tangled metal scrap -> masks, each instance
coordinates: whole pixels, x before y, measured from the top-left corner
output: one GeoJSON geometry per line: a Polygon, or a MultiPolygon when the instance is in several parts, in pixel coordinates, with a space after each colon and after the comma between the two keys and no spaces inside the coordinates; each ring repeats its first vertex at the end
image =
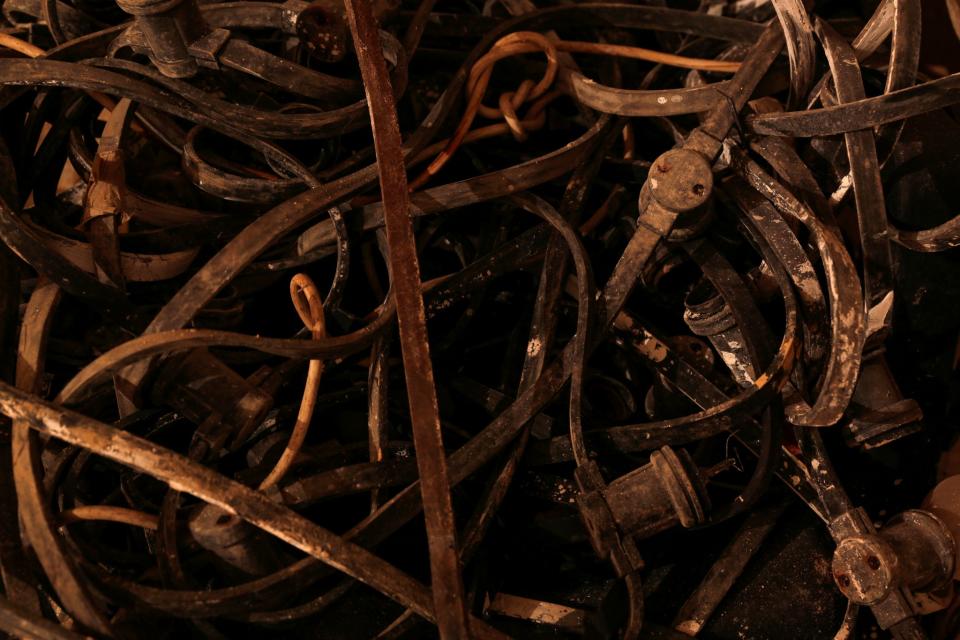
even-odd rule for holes
{"type": "Polygon", "coordinates": [[[784,485],[808,507],[837,544],[828,576],[849,601],[836,637],[850,637],[865,619],[898,638],[956,637],[952,584],[956,552],[949,513],[957,491],[942,491],[943,509],[909,509],[880,525],[861,507],[835,459],[838,434],[861,456],[922,431],[920,405],[900,394],[883,347],[893,332],[896,254],[947,251],[960,243],[960,218],[912,231],[888,216],[884,189],[908,123],[960,103],[960,76],[921,73],[919,0],[881,0],[864,21],[841,2],[814,8],[798,0],[701,4],[700,10],[601,2],[292,0],[198,3],[193,0],[10,0],[3,3],[0,233],[3,243],[1,410],[5,416],[0,499],[0,628],[16,637],[424,637],[477,638],[562,633],[625,638],[695,636],[707,625],[783,512],[784,485]],[[669,529],[678,541],[704,530],[730,540],[674,611],[653,610],[659,565],[647,556],[669,529]],[[570,564],[581,585],[564,595],[548,575],[525,579],[518,567],[570,564]],[[936,626],[918,615],[940,610],[936,626]]]}

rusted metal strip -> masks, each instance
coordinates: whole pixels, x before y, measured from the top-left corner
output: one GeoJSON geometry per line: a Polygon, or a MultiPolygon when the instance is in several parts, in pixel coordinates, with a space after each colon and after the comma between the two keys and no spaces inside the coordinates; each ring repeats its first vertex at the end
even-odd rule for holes
{"type": "MultiPolygon", "coordinates": [[[[905,140],[940,161],[925,112],[955,104],[947,69],[920,65],[919,6],[906,0],[884,0],[859,24],[829,5],[739,2],[692,11],[602,2],[538,7],[528,0],[486,4],[480,16],[424,0],[399,11],[395,0],[351,4],[353,52],[344,8],[335,2],[166,3],[149,16],[130,1],[134,24],[95,0],[47,8],[49,27],[69,39],[45,54],[42,0],[12,0],[2,13],[11,26],[0,35],[3,180],[0,235],[13,252],[5,313],[15,323],[20,292],[62,291],[62,311],[22,315],[39,396],[60,389],[53,404],[2,386],[3,407],[16,416],[12,451],[20,500],[2,505],[42,560],[39,568],[24,562],[16,532],[8,529],[0,558],[12,608],[2,623],[26,635],[43,633],[35,612],[122,637],[147,622],[213,637],[244,624],[265,635],[333,620],[382,638],[421,634],[418,625],[438,621],[443,637],[526,635],[531,616],[472,617],[485,593],[513,593],[585,611],[577,630],[596,627],[631,638],[665,631],[644,621],[644,590],[661,593],[666,555],[645,556],[645,536],[670,526],[704,529],[754,509],[776,474],[846,548],[880,532],[844,489],[868,458],[844,454],[838,474],[830,459],[840,441],[815,430],[838,425],[849,443],[890,446],[883,459],[898,469],[896,439],[918,431],[937,432],[940,408],[903,398],[894,375],[924,367],[903,361],[905,331],[890,332],[883,309],[894,282],[888,240],[924,253],[956,246],[957,225],[934,212],[943,177],[916,160],[904,165],[905,140]],[[293,268],[330,285],[322,306],[331,335],[307,337],[288,306],[273,304],[293,268]],[[427,188],[408,195],[404,172],[418,172],[440,152],[427,188]],[[320,392],[312,363],[302,412],[289,395],[303,387],[304,360],[325,361],[320,392]],[[919,174],[924,196],[916,224],[900,210],[919,174]],[[405,611],[392,623],[365,612],[385,596],[405,611]],[[888,371],[876,339],[867,343],[869,309],[875,336],[893,339],[888,371]],[[817,46],[824,49],[831,71],[812,83],[817,46]],[[390,395],[399,377],[402,354],[409,398],[390,395]],[[565,585],[597,583],[582,603],[565,585]],[[585,557],[584,533],[607,567],[585,557]],[[452,497],[470,513],[455,528],[452,497]],[[865,283],[853,261],[865,246],[865,283]],[[860,218],[844,202],[852,185],[860,218]],[[432,588],[412,579],[431,568],[432,588]],[[406,526],[424,512],[428,527],[406,526]],[[593,271],[606,282],[596,296],[593,271]]],[[[917,637],[916,584],[901,580],[872,613],[897,637],[917,637]]],[[[897,305],[909,324],[928,305],[918,291],[912,305],[897,305]]],[[[863,503],[887,507],[908,490],[890,490],[863,503]]],[[[916,275],[911,266],[897,274],[900,289],[916,275]]],[[[933,464],[923,446],[909,456],[933,464]]],[[[837,576],[840,593],[860,598],[837,576]]]]}
{"type": "MultiPolygon", "coordinates": [[[[850,166],[850,174],[855,194],[864,264],[864,299],[867,315],[867,337],[877,332],[890,329],[893,290],[892,256],[887,235],[886,213],[874,135],[869,129],[845,133],[845,139],[850,166]]],[[[823,43],[834,78],[838,101],[842,103],[864,99],[865,95],[856,60],[852,50],[828,24],[819,19],[816,24],[817,32],[823,43]]]]}
{"type": "Polygon", "coordinates": [[[397,315],[411,420],[413,428],[431,559],[431,571],[434,605],[441,637],[447,639],[470,638],[459,558],[456,531],[430,355],[421,285],[399,129],[391,88],[379,44],[375,20],[369,4],[349,0],[345,5],[364,81],[378,163],[392,287],[397,301],[397,315]]]}
{"type": "MultiPolygon", "coordinates": [[[[17,420],[21,420],[32,429],[99,452],[109,458],[138,469],[239,516],[310,555],[380,589],[412,607],[419,614],[429,619],[435,619],[430,596],[427,588],[360,547],[349,543],[291,511],[273,502],[265,495],[228,479],[184,457],[158,447],[150,442],[72,412],[61,410],[13,387],[0,382],[0,406],[5,414],[17,420]]],[[[470,628],[479,637],[503,637],[481,621],[474,619],[470,628]]]]}
{"type": "MultiPolygon", "coordinates": [[[[57,594],[67,609],[84,627],[108,637],[112,635],[110,625],[104,611],[81,578],[78,570],[55,533],[40,474],[38,439],[32,432],[28,421],[14,418],[12,431],[13,471],[25,536],[36,550],[40,561],[57,594]]],[[[29,303],[31,321],[21,333],[17,365],[17,387],[29,393],[35,392],[42,370],[42,360],[53,312],[62,293],[55,284],[48,283],[36,289],[29,303]]]]}

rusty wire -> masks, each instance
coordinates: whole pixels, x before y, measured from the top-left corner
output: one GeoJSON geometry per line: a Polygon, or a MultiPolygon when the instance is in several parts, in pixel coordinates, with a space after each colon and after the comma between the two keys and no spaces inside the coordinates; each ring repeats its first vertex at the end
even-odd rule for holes
{"type": "Polygon", "coordinates": [[[827,565],[815,600],[822,623],[782,630],[782,637],[851,637],[872,623],[895,638],[957,637],[954,591],[960,496],[933,490],[932,463],[953,437],[933,419],[948,399],[912,400],[898,354],[911,344],[904,266],[926,253],[949,261],[960,240],[957,212],[904,217],[896,180],[938,136],[956,141],[960,73],[924,72],[918,1],[879,0],[863,16],[837,2],[704,2],[698,10],[600,2],[332,0],[234,3],[14,0],[4,3],[0,50],[0,230],[3,441],[0,453],[0,629],[16,638],[261,637],[381,638],[594,637],[722,637],[732,597],[796,503],[831,544],[804,547],[805,559],[827,565]],[[914,479],[917,495],[894,501],[856,470],[909,452],[922,435],[939,446],[886,466],[914,479]]]}

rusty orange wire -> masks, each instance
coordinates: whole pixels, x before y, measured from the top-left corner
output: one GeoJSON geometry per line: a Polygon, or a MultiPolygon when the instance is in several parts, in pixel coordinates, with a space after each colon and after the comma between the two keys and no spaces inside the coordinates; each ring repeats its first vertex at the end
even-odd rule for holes
{"type": "MultiPolygon", "coordinates": [[[[559,67],[558,52],[605,55],[644,60],[661,64],[703,71],[733,73],[739,68],[740,62],[702,59],[666,53],[638,47],[553,39],[536,32],[523,31],[510,34],[497,41],[471,68],[466,85],[467,105],[453,135],[443,142],[439,151],[435,151],[437,144],[429,148],[437,155],[424,170],[408,183],[411,192],[421,187],[444,167],[459,147],[464,143],[510,132],[518,142],[526,141],[529,132],[542,127],[544,121],[542,111],[545,105],[537,99],[549,95],[553,101],[561,92],[548,92],[555,81],[559,67]],[[525,78],[515,90],[501,93],[496,109],[482,103],[495,63],[510,57],[530,53],[543,53],[547,59],[547,68],[538,83],[525,78]],[[470,129],[477,115],[490,119],[503,119],[504,124],[476,130],[477,135],[470,129]],[[527,102],[535,102],[524,119],[518,116],[517,109],[527,102]]],[[[633,150],[632,130],[624,129],[625,157],[632,157],[633,150]]]]}
{"type": "MultiPolygon", "coordinates": [[[[320,380],[323,372],[324,364],[322,360],[311,359],[309,363],[307,376],[295,425],[285,448],[275,466],[259,486],[260,491],[276,486],[291,467],[305,440],[314,412],[320,380]]],[[[327,336],[324,312],[320,293],[311,278],[305,274],[299,273],[290,280],[290,293],[293,304],[301,320],[310,331],[314,340],[321,339],[327,336]]]]}

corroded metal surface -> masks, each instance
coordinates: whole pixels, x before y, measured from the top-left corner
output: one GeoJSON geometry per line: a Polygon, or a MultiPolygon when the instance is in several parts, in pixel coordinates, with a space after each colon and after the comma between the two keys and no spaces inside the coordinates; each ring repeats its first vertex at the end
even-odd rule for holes
{"type": "Polygon", "coordinates": [[[960,290],[950,290],[957,244],[960,74],[925,52],[919,1],[808,4],[797,0],[703,3],[698,11],[675,3],[382,0],[199,3],[195,0],[14,0],[4,3],[0,44],[0,341],[0,580],[0,629],[15,637],[589,638],[745,638],[958,637],[957,527],[954,373],[960,290]]]}

